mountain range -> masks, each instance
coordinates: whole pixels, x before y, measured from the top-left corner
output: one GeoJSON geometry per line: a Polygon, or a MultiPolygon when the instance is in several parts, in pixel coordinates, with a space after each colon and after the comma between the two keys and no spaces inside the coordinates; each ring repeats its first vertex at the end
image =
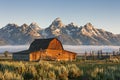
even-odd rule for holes
{"type": "Polygon", "coordinates": [[[72,22],[72,23],[65,25],[60,18],[56,18],[51,24],[49,27],[42,29],[38,24],[34,22],[29,25],[28,25],[24,23],[23,25],[19,26],[18,25],[13,23],[14,24],[8,24],[0,29],[0,45],[19,45],[30,44],[34,39],[47,38],[51,38],[55,37],[59,39],[63,44],[68,45],[120,45],[120,34],[114,34],[110,32],[106,31],[102,29],[98,29],[94,27],[91,23],[88,23],[83,26],[78,26],[72,22]]]}

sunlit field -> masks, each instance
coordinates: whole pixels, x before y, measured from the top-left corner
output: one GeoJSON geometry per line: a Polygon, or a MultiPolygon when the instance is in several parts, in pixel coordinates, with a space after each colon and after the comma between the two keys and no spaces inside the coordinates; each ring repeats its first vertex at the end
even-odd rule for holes
{"type": "Polygon", "coordinates": [[[34,62],[16,61],[0,61],[0,80],[120,80],[120,62],[118,61],[114,62],[108,59],[104,60],[83,60],[78,58],[76,61],[44,61],[42,60],[38,62],[34,62]]]}

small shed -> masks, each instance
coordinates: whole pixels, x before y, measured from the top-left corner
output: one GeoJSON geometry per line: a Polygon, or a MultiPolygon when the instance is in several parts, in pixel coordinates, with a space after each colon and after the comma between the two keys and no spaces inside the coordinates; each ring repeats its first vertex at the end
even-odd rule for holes
{"type": "Polygon", "coordinates": [[[56,38],[50,38],[46,39],[35,39],[31,44],[28,50],[17,52],[13,54],[13,60],[18,60],[33,61],[38,61],[42,59],[45,60],[58,60],[56,61],[62,60],[66,60],[64,61],[69,60],[75,60],[76,58],[76,53],[64,50],[61,42],[56,38]]]}

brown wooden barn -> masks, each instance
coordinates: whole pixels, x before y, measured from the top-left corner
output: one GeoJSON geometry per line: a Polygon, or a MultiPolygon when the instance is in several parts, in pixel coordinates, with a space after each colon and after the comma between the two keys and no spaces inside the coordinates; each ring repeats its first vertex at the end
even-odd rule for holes
{"type": "Polygon", "coordinates": [[[70,60],[74,60],[76,59],[76,55],[78,54],[68,51],[64,50],[62,45],[60,41],[56,38],[50,38],[48,39],[35,39],[31,44],[28,50],[18,52],[13,54],[13,58],[14,60],[18,60],[33,61],[39,61],[40,59],[45,60],[58,60],[56,61],[63,60],[67,61],[70,60]]]}

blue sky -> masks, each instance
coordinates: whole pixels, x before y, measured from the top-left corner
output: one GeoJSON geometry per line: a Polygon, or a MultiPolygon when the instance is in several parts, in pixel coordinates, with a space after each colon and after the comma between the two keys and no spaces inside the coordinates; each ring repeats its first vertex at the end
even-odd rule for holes
{"type": "Polygon", "coordinates": [[[30,24],[32,22],[36,22],[43,28],[48,27],[52,22],[55,18],[60,17],[64,24],[68,24],[72,22],[73,22],[80,26],[84,25],[89,22],[91,22],[97,28],[101,28],[114,33],[120,33],[120,0],[1,0],[0,3],[0,27],[2,27],[9,23],[15,23],[19,25],[21,25],[24,23],[30,24]]]}

